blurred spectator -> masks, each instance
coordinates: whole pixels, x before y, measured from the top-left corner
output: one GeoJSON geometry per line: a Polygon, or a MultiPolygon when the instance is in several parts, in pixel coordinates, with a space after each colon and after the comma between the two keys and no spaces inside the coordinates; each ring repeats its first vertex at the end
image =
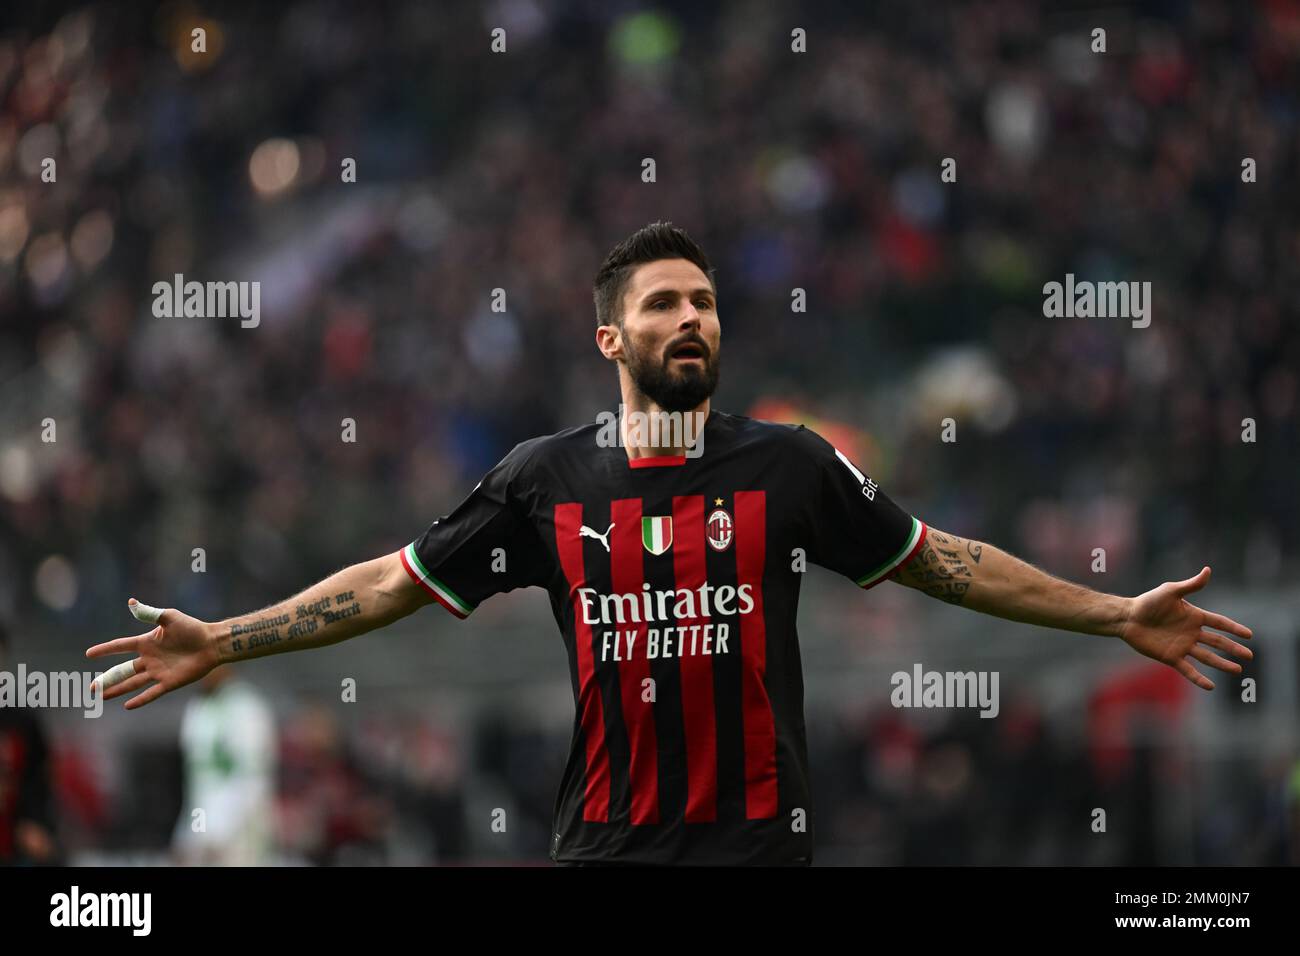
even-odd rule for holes
{"type": "MultiPolygon", "coordinates": [[[[28,707],[0,703],[0,865],[47,865],[61,863],[61,853],[55,838],[49,750],[46,735],[35,712],[28,707]]],[[[10,667],[9,638],[6,626],[0,621],[0,671],[10,667]]],[[[18,687],[18,693],[24,693],[26,688],[18,687]]]]}

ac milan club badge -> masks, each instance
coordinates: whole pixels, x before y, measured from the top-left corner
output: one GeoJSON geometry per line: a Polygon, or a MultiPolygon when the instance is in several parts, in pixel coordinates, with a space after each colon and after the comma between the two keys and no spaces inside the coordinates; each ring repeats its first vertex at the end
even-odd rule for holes
{"type": "Polygon", "coordinates": [[[709,544],[715,551],[724,551],[732,543],[734,528],[732,517],[726,510],[719,508],[711,512],[706,525],[706,537],[709,544]]]}

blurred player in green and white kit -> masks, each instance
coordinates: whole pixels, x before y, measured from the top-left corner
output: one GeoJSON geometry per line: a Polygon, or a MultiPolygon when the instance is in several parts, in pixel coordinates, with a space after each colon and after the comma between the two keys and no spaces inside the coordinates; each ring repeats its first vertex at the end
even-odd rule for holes
{"type": "Polygon", "coordinates": [[[277,741],[272,711],[252,685],[233,677],[229,668],[218,667],[201,680],[202,694],[189,700],[181,723],[180,738],[184,761],[185,789],[182,810],[175,829],[173,847],[179,862],[188,865],[263,865],[269,862],[273,825],[277,741]]]}

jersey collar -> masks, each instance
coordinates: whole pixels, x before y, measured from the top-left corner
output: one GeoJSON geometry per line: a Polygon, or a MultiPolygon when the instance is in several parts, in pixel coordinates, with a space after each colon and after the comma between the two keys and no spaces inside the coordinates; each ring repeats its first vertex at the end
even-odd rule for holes
{"type": "Polygon", "coordinates": [[[687,460],[686,455],[668,455],[633,458],[627,458],[629,468],[643,468],[684,465],[687,460]]]}

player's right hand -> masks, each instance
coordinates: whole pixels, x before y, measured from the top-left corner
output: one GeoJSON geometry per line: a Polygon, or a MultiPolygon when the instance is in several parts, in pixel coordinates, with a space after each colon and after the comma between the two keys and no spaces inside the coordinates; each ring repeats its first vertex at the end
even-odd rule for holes
{"type": "Polygon", "coordinates": [[[158,625],[150,631],[139,635],[120,638],[92,646],[85,652],[88,658],[127,653],[138,655],[133,659],[116,665],[97,678],[92,685],[92,692],[102,693],[104,701],[147,687],[124,704],[126,709],[135,709],[149,703],[168,692],[198,680],[214,668],[219,662],[208,624],[171,608],[161,610],[142,604],[131,598],[127,605],[137,619],[158,625]]]}

